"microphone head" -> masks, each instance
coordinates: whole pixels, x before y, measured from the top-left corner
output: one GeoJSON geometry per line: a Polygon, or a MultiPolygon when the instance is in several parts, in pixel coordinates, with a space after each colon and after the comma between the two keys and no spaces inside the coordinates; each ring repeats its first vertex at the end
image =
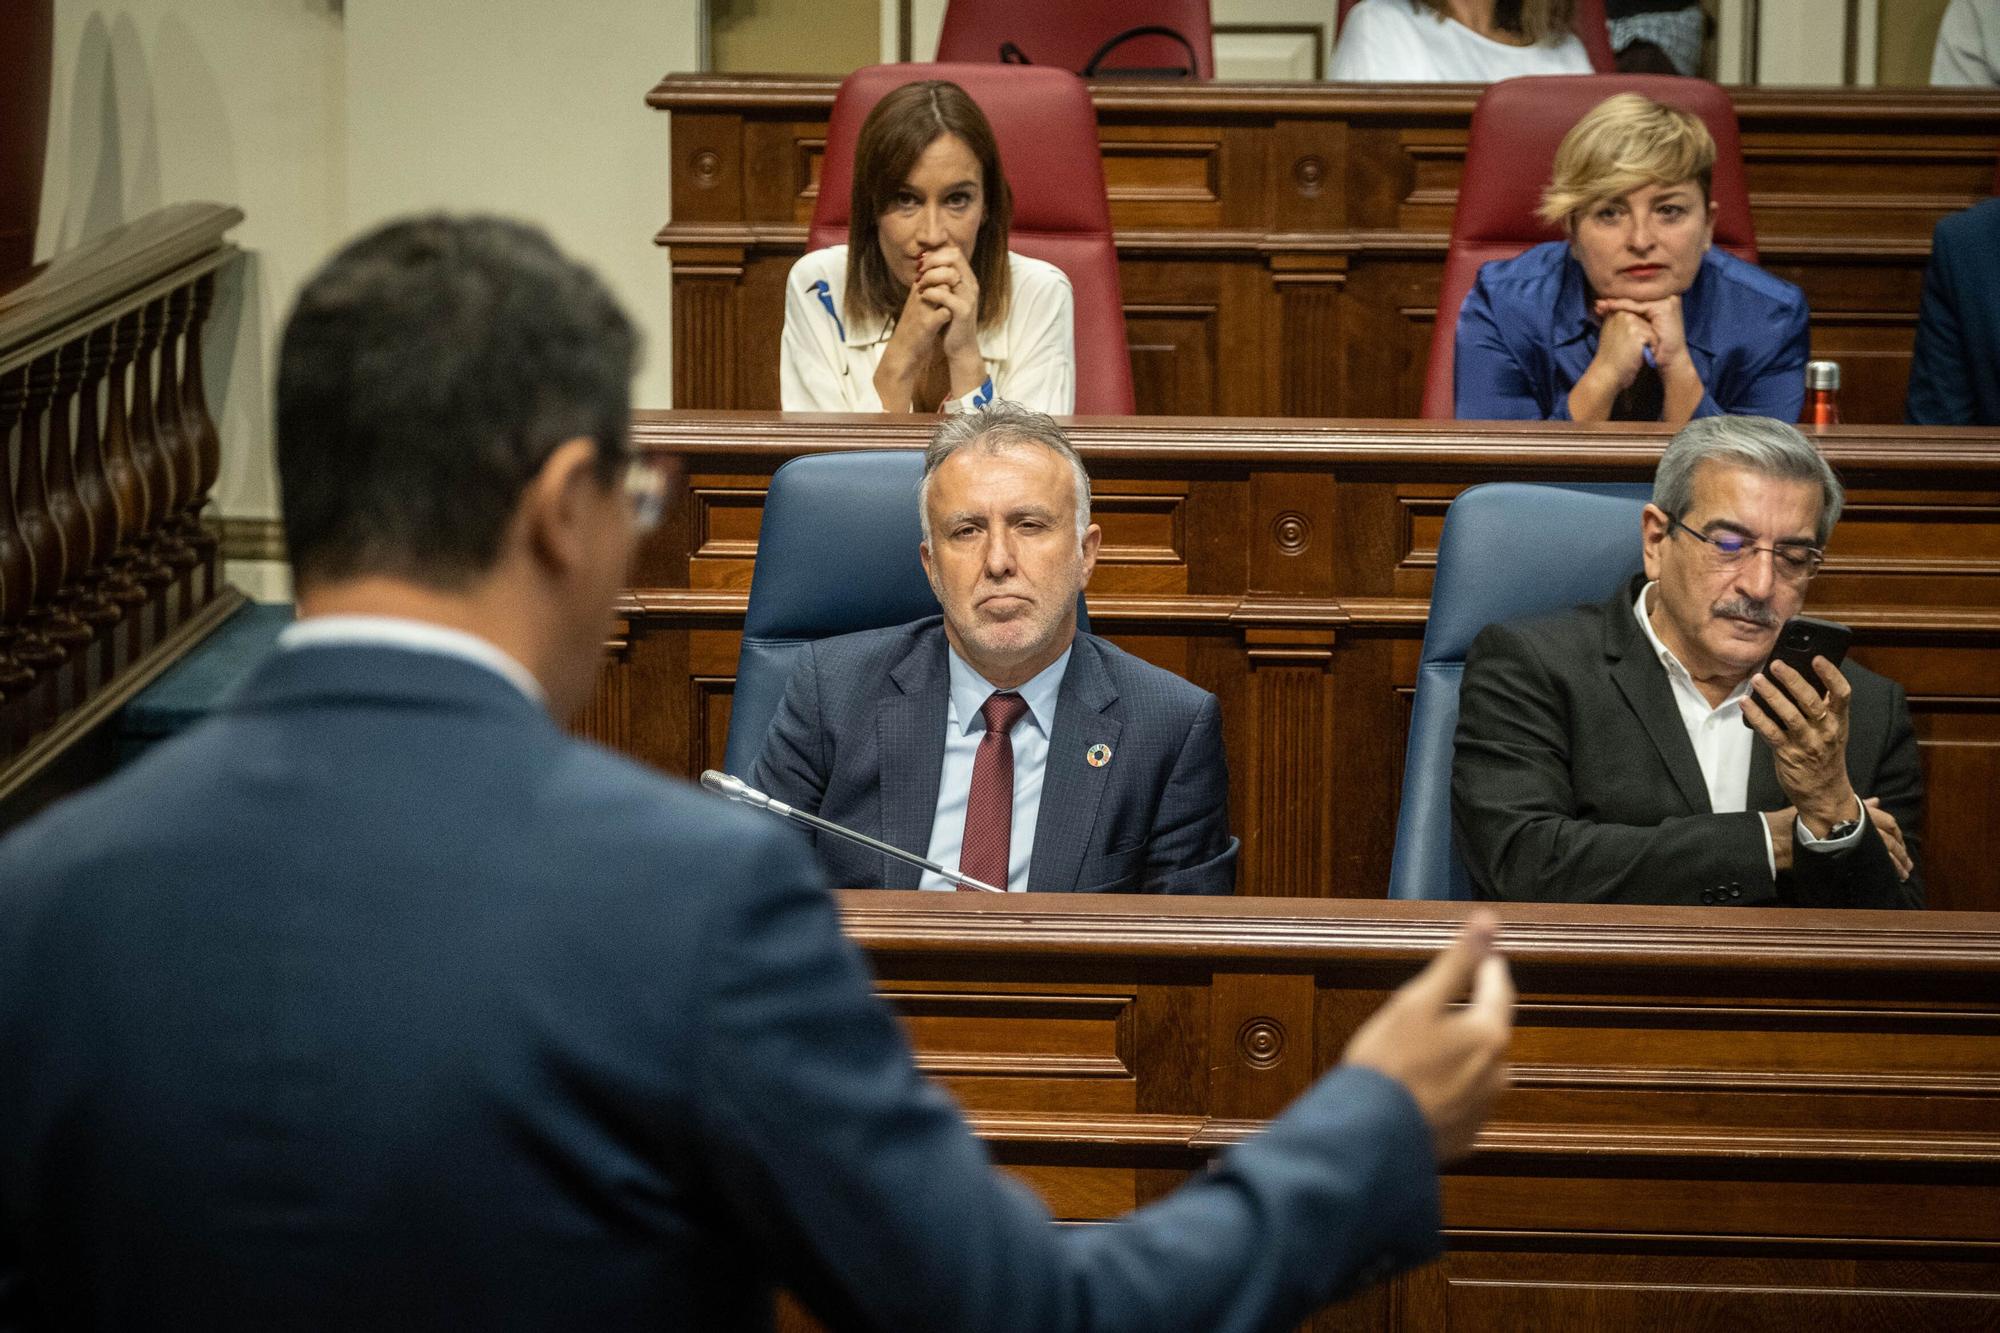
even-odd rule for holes
{"type": "Polygon", "coordinates": [[[712,792],[730,799],[740,799],[746,788],[744,783],[731,775],[717,770],[710,769],[702,772],[699,780],[702,787],[712,792]]]}

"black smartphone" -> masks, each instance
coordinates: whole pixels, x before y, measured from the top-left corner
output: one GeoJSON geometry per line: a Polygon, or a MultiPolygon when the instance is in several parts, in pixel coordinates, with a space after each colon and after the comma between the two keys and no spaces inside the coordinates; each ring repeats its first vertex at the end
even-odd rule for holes
{"type": "Polygon", "coordinates": [[[1814,657],[1823,657],[1836,668],[1842,663],[1852,639],[1852,629],[1841,623],[1800,615],[1785,622],[1770,653],[1760,671],[1784,692],[1785,686],[1770,675],[1772,663],[1783,661],[1794,670],[1824,699],[1826,690],[1812,664],[1814,657]]]}

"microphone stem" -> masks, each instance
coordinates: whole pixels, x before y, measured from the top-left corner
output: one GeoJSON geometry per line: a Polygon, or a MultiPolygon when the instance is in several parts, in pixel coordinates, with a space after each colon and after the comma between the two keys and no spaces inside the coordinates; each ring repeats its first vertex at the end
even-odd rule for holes
{"type": "Polygon", "coordinates": [[[1005,890],[950,870],[936,863],[895,846],[774,800],[768,808],[776,813],[928,870],[946,879],[980,891],[1003,894],[1005,890]]]}

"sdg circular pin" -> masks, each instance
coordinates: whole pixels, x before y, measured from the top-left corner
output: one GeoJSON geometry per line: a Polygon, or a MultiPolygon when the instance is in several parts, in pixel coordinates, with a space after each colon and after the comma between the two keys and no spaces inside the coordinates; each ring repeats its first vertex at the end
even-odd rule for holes
{"type": "Polygon", "coordinates": [[[1109,763],[1112,756],[1112,750],[1107,744],[1099,743],[1090,747],[1086,753],[1086,760],[1093,767],[1102,767],[1109,763]]]}

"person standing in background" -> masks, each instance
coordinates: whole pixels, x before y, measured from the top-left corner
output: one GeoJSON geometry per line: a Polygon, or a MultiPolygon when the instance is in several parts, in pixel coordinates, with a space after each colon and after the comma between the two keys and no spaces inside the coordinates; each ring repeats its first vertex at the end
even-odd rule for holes
{"type": "Polygon", "coordinates": [[[2000,0],[1952,0],[1942,18],[1933,55],[1931,82],[1933,86],[2000,86],[2000,0]]]}
{"type": "Polygon", "coordinates": [[[1708,19],[1699,0],[1604,0],[1609,36],[1619,72],[1695,76],[1702,73],[1702,53],[1708,19]]]}
{"type": "Polygon", "coordinates": [[[1338,34],[1330,80],[1346,82],[1492,82],[1525,75],[1588,74],[1593,72],[1586,49],[1573,30],[1574,0],[1362,0],[1347,14],[1338,34]]]}

